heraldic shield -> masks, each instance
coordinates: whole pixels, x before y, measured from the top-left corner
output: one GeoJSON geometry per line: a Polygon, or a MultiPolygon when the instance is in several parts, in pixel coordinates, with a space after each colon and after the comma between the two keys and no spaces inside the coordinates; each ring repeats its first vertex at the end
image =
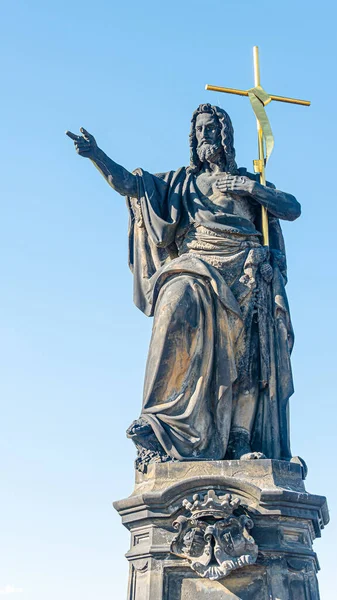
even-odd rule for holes
{"type": "Polygon", "coordinates": [[[222,496],[217,496],[213,490],[209,490],[206,495],[202,498],[197,494],[193,496],[192,503],[187,498],[183,502],[185,514],[179,515],[172,525],[179,531],[171,545],[171,552],[176,555],[187,559],[191,567],[199,576],[215,580],[223,579],[233,570],[255,563],[258,555],[258,548],[253,537],[248,533],[253,526],[253,522],[240,505],[240,498],[234,498],[229,494],[222,496]]]}

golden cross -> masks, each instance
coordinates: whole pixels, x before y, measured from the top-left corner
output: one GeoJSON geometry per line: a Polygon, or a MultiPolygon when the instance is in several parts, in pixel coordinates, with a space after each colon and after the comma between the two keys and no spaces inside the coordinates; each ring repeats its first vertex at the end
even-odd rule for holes
{"type": "MultiPolygon", "coordinates": [[[[206,90],[233,94],[242,96],[246,96],[250,98],[257,122],[258,142],[258,147],[259,159],[253,161],[255,172],[260,174],[260,183],[266,186],[265,168],[268,157],[273,147],[273,138],[268,119],[264,108],[271,100],[276,101],[306,106],[310,106],[310,101],[303,100],[267,94],[261,86],[260,81],[259,51],[257,46],[253,46],[254,72],[254,88],[248,91],[209,85],[204,86],[206,90]],[[265,150],[265,143],[266,145],[266,153],[265,150]]],[[[262,206],[262,222],[263,244],[269,247],[269,238],[267,209],[262,206]]]]}

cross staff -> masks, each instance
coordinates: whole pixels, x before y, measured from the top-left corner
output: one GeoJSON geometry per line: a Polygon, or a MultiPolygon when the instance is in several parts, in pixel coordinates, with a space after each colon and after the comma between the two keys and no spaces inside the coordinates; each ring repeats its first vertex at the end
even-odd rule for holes
{"type": "MultiPolygon", "coordinates": [[[[259,55],[258,46],[253,46],[254,72],[254,88],[248,91],[209,85],[204,86],[206,90],[227,93],[249,97],[257,120],[258,146],[259,159],[253,161],[255,172],[260,174],[260,183],[266,186],[265,170],[266,164],[274,145],[274,141],[268,118],[264,108],[271,100],[276,101],[306,106],[310,106],[310,101],[303,100],[267,94],[260,84],[260,76],[259,55]]],[[[263,245],[269,246],[269,237],[267,209],[262,206],[262,223],[263,245]]]]}

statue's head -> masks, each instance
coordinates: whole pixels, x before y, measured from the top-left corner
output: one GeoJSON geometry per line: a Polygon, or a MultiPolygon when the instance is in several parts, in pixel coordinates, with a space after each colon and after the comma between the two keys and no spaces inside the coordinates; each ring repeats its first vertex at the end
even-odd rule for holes
{"type": "Polygon", "coordinates": [[[190,143],[190,167],[191,171],[196,173],[201,170],[202,166],[205,161],[212,162],[216,161],[222,163],[222,170],[229,172],[233,174],[237,173],[237,165],[235,160],[234,137],[233,127],[229,116],[223,109],[209,104],[201,104],[193,114],[191,122],[190,143]]]}

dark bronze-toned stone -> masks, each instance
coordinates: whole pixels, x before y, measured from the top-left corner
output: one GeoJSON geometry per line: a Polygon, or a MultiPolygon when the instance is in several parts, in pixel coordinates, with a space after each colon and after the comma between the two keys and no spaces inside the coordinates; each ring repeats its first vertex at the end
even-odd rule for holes
{"type": "Polygon", "coordinates": [[[282,461],[264,459],[260,460],[209,461],[150,463],[146,473],[136,472],[136,486],[130,498],[113,503],[131,534],[131,546],[127,556],[130,563],[130,572],[128,600],[297,600],[302,597],[306,600],[319,600],[317,580],[318,561],[311,544],[328,521],[326,498],[305,492],[301,464],[282,461]],[[233,516],[235,520],[222,530],[227,536],[219,542],[218,525],[233,516]],[[234,564],[232,569],[226,570],[236,547],[236,559],[243,555],[250,557],[234,564]],[[220,565],[215,555],[219,551],[228,554],[220,565]],[[240,523],[241,535],[248,524],[249,533],[240,537],[240,523]],[[209,540],[210,555],[204,552],[209,540]],[[175,523],[181,528],[178,534],[175,523]],[[206,533],[209,526],[209,538],[206,533]]]}
{"type": "Polygon", "coordinates": [[[266,187],[257,182],[257,176],[236,165],[233,127],[228,114],[219,107],[203,104],[193,113],[190,137],[190,166],[154,175],[138,169],[132,174],[110,159],[98,146],[93,136],[82,128],[82,135],[68,134],[74,141],[77,152],[82,156],[90,158],[111,186],[126,198],[130,215],[129,260],[134,276],[134,302],[145,314],[154,317],[153,330],[145,376],[143,405],[140,418],[129,427],[127,436],[135,442],[138,451],[137,468],[144,471],[151,462],[171,460],[202,460],[271,458],[291,460],[288,420],[288,401],[293,391],[290,357],[293,344],[293,334],[285,288],[287,278],[285,250],[279,219],[294,220],[300,215],[300,205],[292,195],[279,191],[271,183],[266,187]],[[261,242],[260,205],[269,209],[270,248],[264,247],[261,242]]]}
{"type": "Polygon", "coordinates": [[[325,498],[307,493],[303,483],[308,469],[301,457],[292,457],[289,436],[289,398],[294,393],[290,359],[294,338],[286,292],[287,264],[280,220],[294,221],[300,214],[300,205],[292,195],[276,189],[273,184],[261,185],[255,175],[236,165],[233,128],[228,114],[219,107],[203,104],[193,113],[190,136],[190,164],[175,171],[153,174],[137,168],[132,174],[109,158],[97,145],[94,137],[82,128],[80,136],[67,132],[80,155],[90,159],[110,185],[125,198],[130,217],[129,238],[129,264],[134,277],[134,302],[140,310],[154,319],[145,377],[143,404],[140,417],[129,426],[127,436],[137,445],[136,484],[133,495],[114,504],[131,536],[128,600],[320,600],[316,575],[319,563],[311,545],[329,519],[325,498]],[[264,247],[261,236],[261,206],[267,208],[270,245],[264,247]]]}
{"type": "Polygon", "coordinates": [[[194,495],[192,503],[187,500],[183,500],[184,512],[178,516],[172,525],[178,530],[178,534],[171,543],[171,552],[176,555],[187,559],[192,569],[201,576],[214,580],[222,579],[234,570],[255,563],[258,555],[258,548],[249,532],[253,527],[253,520],[246,514],[234,514],[241,502],[240,498],[232,498],[231,493],[223,496],[217,496],[213,490],[209,490],[201,501],[198,493],[194,495]]]}

